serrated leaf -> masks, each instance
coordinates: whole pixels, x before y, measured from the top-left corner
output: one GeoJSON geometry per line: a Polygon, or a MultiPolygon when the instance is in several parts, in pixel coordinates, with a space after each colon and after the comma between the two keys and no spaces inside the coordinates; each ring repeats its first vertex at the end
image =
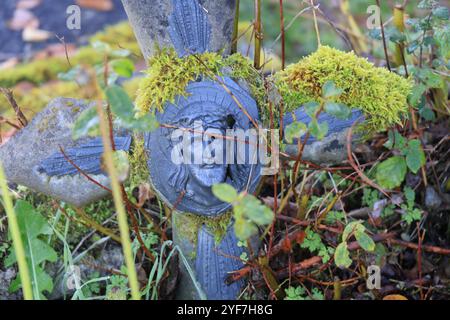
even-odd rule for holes
{"type": "Polygon", "coordinates": [[[407,167],[406,162],[404,157],[400,156],[395,156],[386,160],[377,166],[376,175],[376,179],[379,184],[384,188],[392,189],[401,185],[405,178],[407,167]]]}
{"type": "Polygon", "coordinates": [[[343,119],[348,119],[351,113],[351,111],[349,107],[345,105],[340,103],[330,102],[326,102],[325,105],[325,111],[329,114],[335,116],[336,118],[343,119]]]}
{"type": "Polygon", "coordinates": [[[88,136],[92,137],[97,136],[100,134],[99,120],[97,112],[95,106],[83,111],[76,120],[73,127],[72,132],[72,138],[75,140],[88,136]]]}
{"type": "Polygon", "coordinates": [[[288,143],[292,144],[294,139],[297,138],[301,138],[307,131],[307,127],[304,123],[296,121],[286,127],[285,132],[285,138],[288,143]]]}
{"type": "Polygon", "coordinates": [[[347,242],[341,242],[337,247],[334,254],[334,257],[336,265],[341,268],[347,268],[352,264],[352,260],[350,258],[350,254],[347,247],[347,242]]]}
{"type": "Polygon", "coordinates": [[[215,196],[220,200],[227,203],[231,203],[237,200],[238,196],[238,194],[234,187],[230,185],[225,183],[220,183],[222,184],[217,184],[212,186],[212,191],[215,196]]]}
{"type": "Polygon", "coordinates": [[[337,87],[333,81],[326,81],[322,88],[322,94],[324,98],[338,97],[339,96],[343,93],[343,90],[337,87]]]}
{"type": "Polygon", "coordinates": [[[426,160],[425,154],[424,152],[420,141],[416,139],[409,141],[408,146],[406,153],[406,162],[409,169],[415,174],[416,174],[421,167],[425,164],[426,160]]]}

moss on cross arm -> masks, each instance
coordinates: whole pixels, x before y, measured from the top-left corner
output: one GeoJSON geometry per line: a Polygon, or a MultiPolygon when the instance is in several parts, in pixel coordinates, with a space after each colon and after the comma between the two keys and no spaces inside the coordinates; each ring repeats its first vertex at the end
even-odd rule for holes
{"type": "Polygon", "coordinates": [[[246,80],[249,83],[251,91],[258,103],[264,99],[264,91],[260,75],[252,66],[250,61],[238,53],[224,58],[220,54],[208,52],[196,55],[190,55],[186,57],[179,57],[173,49],[169,48],[159,49],[158,53],[149,60],[149,67],[145,78],[141,81],[136,100],[136,110],[138,115],[142,115],[155,110],[162,111],[167,102],[174,103],[177,96],[187,96],[186,88],[189,83],[196,80],[200,77],[215,80],[215,76],[223,76],[228,70],[230,78],[246,80]]]}
{"type": "Polygon", "coordinates": [[[289,66],[286,70],[275,75],[275,82],[279,91],[283,98],[287,112],[295,110],[303,104],[312,101],[316,101],[321,96],[323,84],[328,81],[332,81],[345,92],[338,98],[337,102],[343,103],[353,108],[360,108],[366,117],[365,127],[372,132],[382,131],[391,126],[400,123],[402,115],[406,114],[408,109],[407,98],[412,88],[412,82],[383,68],[376,67],[366,59],[358,57],[352,52],[348,53],[322,45],[317,51],[302,59],[296,64],[289,66]]]}

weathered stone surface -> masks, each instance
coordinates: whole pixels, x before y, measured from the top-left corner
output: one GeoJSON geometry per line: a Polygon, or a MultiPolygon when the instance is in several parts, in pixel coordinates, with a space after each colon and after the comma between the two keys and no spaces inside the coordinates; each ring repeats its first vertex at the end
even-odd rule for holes
{"type": "MultiPolygon", "coordinates": [[[[157,45],[160,47],[173,47],[174,45],[170,35],[169,19],[174,11],[174,0],[159,0],[155,6],[155,0],[122,0],[123,4],[133,28],[141,48],[143,55],[147,58],[152,56],[157,45]]],[[[211,28],[210,32],[209,51],[216,52],[224,49],[224,54],[229,53],[233,29],[233,23],[235,15],[235,0],[185,0],[185,2],[194,1],[198,1],[207,15],[209,23],[211,28]]]]}
{"type": "MultiPolygon", "coordinates": [[[[319,123],[327,122],[329,127],[328,133],[325,138],[319,141],[312,136],[309,137],[303,151],[302,159],[320,165],[333,165],[340,164],[347,159],[347,138],[349,130],[353,123],[359,119],[362,120],[362,113],[358,110],[354,110],[349,119],[344,120],[338,119],[325,113],[320,114],[318,118],[319,123]]],[[[294,121],[298,121],[308,125],[311,119],[306,113],[303,107],[302,107],[293,112],[295,116],[289,112],[284,119],[284,129],[294,121]]],[[[294,139],[293,144],[287,145],[285,149],[286,153],[294,157],[298,156],[298,139],[294,139]]],[[[356,143],[358,139],[356,134],[353,134],[352,144],[356,143]]],[[[304,137],[300,137],[302,142],[304,142],[304,137]]]]}
{"type": "MultiPolygon", "coordinates": [[[[60,146],[66,149],[84,142],[80,141],[76,142],[72,140],[71,127],[81,112],[90,106],[87,102],[73,99],[58,98],[53,101],[29,123],[27,127],[23,129],[10,139],[4,146],[0,147],[0,160],[3,164],[8,181],[26,186],[36,191],[41,192],[76,206],[82,206],[106,196],[108,192],[94,184],[80,174],[58,177],[49,177],[38,169],[41,162],[59,151],[60,146]]],[[[102,174],[93,176],[96,180],[104,185],[109,186],[109,178],[102,174]]]]}

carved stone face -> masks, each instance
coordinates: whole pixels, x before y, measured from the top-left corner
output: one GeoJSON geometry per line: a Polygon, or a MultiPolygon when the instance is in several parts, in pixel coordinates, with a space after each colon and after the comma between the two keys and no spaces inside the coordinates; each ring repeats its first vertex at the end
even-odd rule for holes
{"type": "MultiPolygon", "coordinates": [[[[231,163],[226,161],[227,148],[235,148],[234,144],[229,145],[225,137],[228,129],[240,129],[247,130],[252,128],[252,122],[248,115],[255,121],[259,120],[257,107],[255,101],[235,83],[230,79],[224,78],[225,83],[246,110],[248,116],[244,113],[233,99],[220,84],[208,81],[192,83],[186,88],[189,95],[185,98],[180,97],[176,103],[167,105],[163,114],[158,114],[158,122],[162,124],[160,128],[147,136],[146,145],[149,155],[148,164],[152,185],[169,206],[175,207],[180,211],[212,216],[218,215],[229,208],[229,204],[223,203],[212,194],[211,186],[220,183],[228,183],[240,191],[248,188],[249,193],[254,191],[259,180],[259,165],[239,164],[235,161],[231,163]],[[182,129],[177,131],[188,133],[191,147],[187,148],[180,142],[187,137],[173,134],[178,129],[182,129]],[[175,155],[185,160],[180,162],[173,161],[175,155]],[[192,162],[186,162],[187,157],[192,162]]],[[[232,154],[236,155],[235,149],[232,154]]]]}

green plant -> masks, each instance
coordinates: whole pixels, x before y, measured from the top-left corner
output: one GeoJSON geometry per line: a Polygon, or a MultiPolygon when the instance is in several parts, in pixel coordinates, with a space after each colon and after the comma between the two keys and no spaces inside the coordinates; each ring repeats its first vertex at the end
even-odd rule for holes
{"type": "Polygon", "coordinates": [[[301,247],[307,249],[312,253],[318,252],[317,253],[321,258],[322,256],[322,261],[323,263],[327,263],[330,259],[330,255],[334,254],[334,249],[330,247],[325,246],[319,234],[316,233],[309,228],[306,231],[306,236],[302,244],[301,243],[301,247]]]}
{"type": "Polygon", "coordinates": [[[410,140],[406,139],[396,131],[389,131],[389,140],[384,144],[388,149],[397,151],[401,154],[394,156],[384,161],[377,166],[376,173],[376,180],[382,187],[390,189],[400,186],[404,180],[408,169],[413,173],[416,174],[421,167],[425,164],[426,158],[420,141],[416,139],[410,140]]]}
{"type": "Polygon", "coordinates": [[[300,286],[297,287],[288,287],[285,291],[286,295],[285,300],[324,300],[324,296],[322,292],[317,288],[312,288],[310,296],[306,291],[306,289],[300,286]]]}
{"type": "Polygon", "coordinates": [[[239,240],[246,240],[258,233],[258,226],[266,226],[271,224],[274,218],[274,214],[272,210],[263,204],[254,196],[243,192],[238,194],[236,190],[230,185],[224,183],[214,185],[212,189],[214,195],[219,199],[225,202],[233,204],[233,210],[235,222],[234,229],[239,240]]]}
{"type": "MultiPolygon", "coordinates": [[[[57,260],[57,252],[44,241],[43,236],[51,235],[53,231],[45,218],[41,215],[28,203],[19,199],[15,205],[15,210],[17,217],[18,226],[20,230],[20,236],[23,243],[27,266],[32,280],[33,296],[34,299],[45,299],[44,292],[52,293],[53,288],[53,281],[43,268],[45,261],[54,262],[57,260]]],[[[17,262],[19,252],[15,246],[14,250],[10,250],[9,255],[5,261],[5,266],[10,266],[17,262]]],[[[21,281],[21,277],[17,277],[11,284],[10,290],[13,292],[24,286],[21,281]]]]}
{"type": "Polygon", "coordinates": [[[348,268],[352,262],[348,248],[348,239],[353,236],[355,237],[358,243],[362,249],[369,252],[373,252],[375,249],[375,243],[371,237],[367,234],[365,226],[362,223],[362,221],[353,221],[346,226],[342,235],[342,241],[337,247],[334,254],[335,262],[338,267],[348,268]]]}

